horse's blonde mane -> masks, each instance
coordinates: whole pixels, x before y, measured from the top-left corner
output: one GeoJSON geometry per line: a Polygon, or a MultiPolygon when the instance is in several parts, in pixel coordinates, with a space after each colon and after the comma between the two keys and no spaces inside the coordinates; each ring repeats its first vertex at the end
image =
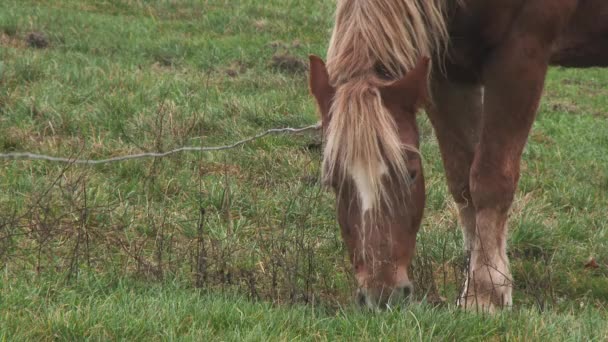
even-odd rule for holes
{"type": "Polygon", "coordinates": [[[425,56],[433,57],[445,50],[448,35],[445,20],[446,0],[338,0],[335,24],[327,56],[327,67],[331,83],[337,88],[330,112],[331,118],[327,133],[323,164],[326,177],[334,177],[337,173],[343,181],[353,167],[362,168],[370,185],[372,208],[380,208],[379,203],[387,198],[388,190],[382,185],[383,170],[391,170],[402,180],[408,179],[405,156],[394,119],[382,103],[379,88],[387,83],[376,75],[376,68],[381,65],[391,79],[397,79],[413,68],[420,57],[425,56]]]}

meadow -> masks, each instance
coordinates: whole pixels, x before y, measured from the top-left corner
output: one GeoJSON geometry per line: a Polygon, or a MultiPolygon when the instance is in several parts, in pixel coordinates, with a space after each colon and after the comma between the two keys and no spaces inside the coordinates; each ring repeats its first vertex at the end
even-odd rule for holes
{"type": "MultiPolygon", "coordinates": [[[[453,305],[463,278],[464,255],[455,206],[448,193],[435,137],[424,113],[419,114],[427,189],[427,205],[413,271],[417,296],[408,306],[375,314],[353,306],[354,283],[334,214],[333,195],[319,184],[321,138],[317,132],[269,136],[228,151],[183,153],[164,158],[141,159],[94,166],[0,159],[0,340],[357,340],[608,340],[608,70],[552,68],[549,73],[543,100],[523,158],[522,177],[510,220],[509,253],[515,285],[513,310],[493,316],[463,312],[453,305]]],[[[23,151],[74,158],[99,159],[144,152],[165,151],[184,146],[213,146],[229,144],[272,128],[309,126],[318,120],[315,105],[307,90],[307,55],[313,53],[324,57],[332,24],[333,0],[5,0],[0,2],[0,153],[23,151]]]]}

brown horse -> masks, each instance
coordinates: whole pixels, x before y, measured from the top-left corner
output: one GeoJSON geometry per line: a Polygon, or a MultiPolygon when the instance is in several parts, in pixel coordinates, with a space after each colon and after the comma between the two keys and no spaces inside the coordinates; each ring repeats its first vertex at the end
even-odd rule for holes
{"type": "Polygon", "coordinates": [[[359,289],[359,302],[371,307],[385,307],[413,290],[408,273],[424,208],[425,192],[415,114],[420,107],[425,107],[438,139],[450,191],[458,205],[469,261],[465,287],[458,300],[460,306],[490,311],[512,305],[512,282],[506,250],[507,219],[520,174],[520,159],[539,104],[547,69],[550,64],[574,67],[608,66],[608,0],[338,0],[335,26],[329,47],[327,67],[319,57],[311,56],[310,86],[321,113],[326,142],[323,165],[324,179],[336,192],[338,221],[351,258],[359,289]]]}

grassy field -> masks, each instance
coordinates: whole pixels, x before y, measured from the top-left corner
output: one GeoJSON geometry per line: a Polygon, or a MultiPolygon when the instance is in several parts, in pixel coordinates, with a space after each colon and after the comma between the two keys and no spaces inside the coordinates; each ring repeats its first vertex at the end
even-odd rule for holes
{"type": "MultiPolygon", "coordinates": [[[[327,340],[343,339],[430,340],[607,340],[608,328],[608,71],[552,69],[536,124],[524,155],[523,174],[511,217],[509,246],[515,285],[514,311],[491,317],[462,312],[452,306],[462,279],[462,238],[457,225],[456,209],[447,193],[437,145],[427,118],[420,116],[427,187],[427,209],[419,240],[414,274],[419,295],[415,303],[392,312],[373,314],[352,308],[353,280],[335,220],[332,195],[319,186],[320,137],[315,133],[268,137],[230,151],[181,154],[161,159],[138,160],[92,167],[0,159],[0,340],[102,339],[327,340]],[[448,300],[435,308],[431,302],[442,296],[448,300]]],[[[307,126],[317,121],[314,103],[307,92],[306,57],[309,53],[324,55],[332,23],[332,0],[146,1],[7,0],[0,2],[0,153],[20,151],[94,159],[148,151],[164,151],[183,146],[210,146],[230,143],[270,128],[307,126]]]]}

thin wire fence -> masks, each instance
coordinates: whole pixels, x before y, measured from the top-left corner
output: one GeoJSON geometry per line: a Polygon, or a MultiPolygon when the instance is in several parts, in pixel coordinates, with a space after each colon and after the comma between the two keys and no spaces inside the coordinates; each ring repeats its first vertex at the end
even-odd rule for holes
{"type": "Polygon", "coordinates": [[[136,159],[149,158],[160,158],[183,152],[209,152],[233,149],[240,146],[262,138],[268,135],[286,133],[292,134],[321,129],[321,123],[298,128],[276,128],[270,129],[245,139],[233,143],[228,145],[205,147],[197,146],[186,146],[164,152],[149,152],[120,156],[104,159],[80,159],[52,156],[26,152],[0,153],[0,159],[39,160],[54,162],[74,164],[95,165],[119,162],[136,159]]]}
{"type": "MultiPolygon", "coordinates": [[[[268,300],[278,303],[323,303],[330,306],[345,302],[353,291],[351,279],[347,276],[331,279],[333,273],[348,275],[349,264],[343,253],[339,232],[327,218],[331,211],[326,193],[318,183],[305,177],[268,179],[255,168],[244,168],[234,177],[227,162],[210,162],[211,166],[193,165],[192,171],[183,177],[175,177],[175,170],[160,163],[136,176],[126,175],[127,180],[142,180],[132,188],[119,182],[123,175],[110,178],[112,188],[106,189],[107,183],[97,184],[95,169],[69,167],[74,164],[86,166],[150,157],[162,157],[181,152],[201,153],[233,149],[272,134],[295,134],[318,131],[320,124],[296,128],[273,128],[222,146],[181,147],[167,152],[143,153],[96,160],[69,158],[28,153],[0,153],[2,159],[38,160],[61,163],[61,171],[54,170],[50,180],[39,176],[34,186],[25,188],[9,187],[4,190],[8,195],[0,199],[0,269],[11,278],[34,276],[46,279],[64,279],[66,284],[83,279],[91,274],[108,279],[135,277],[147,281],[174,281],[211,291],[238,293],[257,300],[268,300]],[[194,180],[199,180],[199,187],[191,186],[194,180]],[[263,197],[265,202],[256,202],[263,197]]],[[[307,176],[318,179],[318,167],[306,167],[307,176]]],[[[272,175],[281,165],[268,165],[266,170],[272,175]]],[[[309,164],[318,159],[312,156],[309,164]]]]}

